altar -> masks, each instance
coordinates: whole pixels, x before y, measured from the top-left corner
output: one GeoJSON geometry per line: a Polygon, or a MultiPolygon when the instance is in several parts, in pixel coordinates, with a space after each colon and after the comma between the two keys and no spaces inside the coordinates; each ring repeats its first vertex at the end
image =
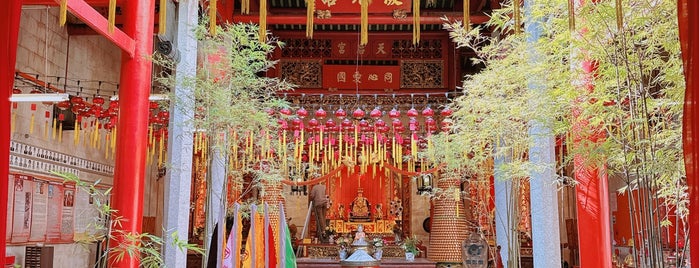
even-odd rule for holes
{"type": "Polygon", "coordinates": [[[334,230],[338,233],[350,233],[356,231],[358,226],[362,225],[365,233],[378,235],[393,234],[393,228],[396,223],[392,220],[378,220],[367,222],[353,222],[341,220],[330,220],[329,227],[334,230]]]}

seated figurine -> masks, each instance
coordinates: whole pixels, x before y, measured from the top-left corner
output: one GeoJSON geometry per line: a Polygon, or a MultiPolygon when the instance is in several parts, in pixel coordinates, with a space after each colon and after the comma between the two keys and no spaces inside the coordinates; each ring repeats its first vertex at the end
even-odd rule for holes
{"type": "Polygon", "coordinates": [[[363,195],[363,190],[359,189],[357,196],[352,202],[350,206],[350,221],[369,221],[371,213],[370,212],[370,206],[369,202],[363,195]]]}
{"type": "Polygon", "coordinates": [[[374,213],[375,220],[382,220],[383,218],[383,212],[382,205],[383,204],[379,203],[375,205],[375,215],[374,213]]]}

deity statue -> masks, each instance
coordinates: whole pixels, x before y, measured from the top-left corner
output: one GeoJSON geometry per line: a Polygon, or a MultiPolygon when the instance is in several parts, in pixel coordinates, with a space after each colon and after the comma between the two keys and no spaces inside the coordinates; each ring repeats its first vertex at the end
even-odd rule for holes
{"type": "Polygon", "coordinates": [[[383,212],[382,205],[383,204],[379,203],[375,205],[375,220],[382,220],[383,218],[383,212]]]}
{"type": "Polygon", "coordinates": [[[346,220],[346,214],[344,205],[341,203],[340,203],[337,210],[337,214],[339,219],[342,220],[346,220]]]}
{"type": "Polygon", "coordinates": [[[363,195],[363,190],[359,188],[357,196],[352,202],[351,205],[350,219],[361,220],[369,220],[370,214],[370,207],[369,202],[363,195]]]}
{"type": "Polygon", "coordinates": [[[367,245],[367,243],[365,240],[366,235],[363,230],[363,225],[359,224],[357,227],[357,231],[354,238],[354,243],[353,241],[352,245],[367,245]]]}

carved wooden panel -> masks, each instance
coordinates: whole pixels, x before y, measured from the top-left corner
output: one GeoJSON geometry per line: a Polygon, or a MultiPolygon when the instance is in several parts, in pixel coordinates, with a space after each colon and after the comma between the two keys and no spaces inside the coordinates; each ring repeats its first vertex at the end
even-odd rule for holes
{"type": "Polygon", "coordinates": [[[286,39],[281,41],[285,42],[285,46],[281,49],[282,57],[287,58],[324,58],[331,57],[331,51],[332,47],[330,39],[286,39]]]}
{"type": "Polygon", "coordinates": [[[444,62],[441,60],[405,60],[401,62],[401,88],[444,88],[444,83],[443,74],[444,62]]]}
{"type": "Polygon", "coordinates": [[[415,58],[426,59],[433,59],[442,58],[443,53],[442,48],[442,40],[438,39],[433,39],[429,40],[423,40],[417,45],[413,45],[411,40],[394,40],[391,49],[393,58],[410,58],[417,59],[415,58]]]}
{"type": "Polygon", "coordinates": [[[285,60],[280,63],[281,77],[289,82],[304,88],[322,88],[322,66],[320,60],[285,60]]]}

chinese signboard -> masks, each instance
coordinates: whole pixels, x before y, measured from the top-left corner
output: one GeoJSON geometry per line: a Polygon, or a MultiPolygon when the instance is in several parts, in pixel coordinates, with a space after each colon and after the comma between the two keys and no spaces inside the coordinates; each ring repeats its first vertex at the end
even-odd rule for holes
{"type": "MultiPolygon", "coordinates": [[[[315,0],[315,4],[316,10],[329,10],[333,13],[359,13],[361,8],[360,4],[361,0],[315,0]]],[[[369,13],[390,13],[397,9],[411,10],[411,0],[374,0],[369,2],[369,13]]]]}
{"type": "Polygon", "coordinates": [[[393,43],[389,40],[379,40],[371,41],[368,45],[358,46],[357,41],[347,40],[340,40],[332,40],[332,56],[338,58],[354,58],[358,56],[369,58],[390,58],[392,55],[392,47],[393,43]]]}
{"type": "Polygon", "coordinates": [[[348,89],[372,89],[376,90],[387,89],[398,89],[400,77],[400,66],[366,66],[344,65],[323,65],[323,88],[348,89]]]}

